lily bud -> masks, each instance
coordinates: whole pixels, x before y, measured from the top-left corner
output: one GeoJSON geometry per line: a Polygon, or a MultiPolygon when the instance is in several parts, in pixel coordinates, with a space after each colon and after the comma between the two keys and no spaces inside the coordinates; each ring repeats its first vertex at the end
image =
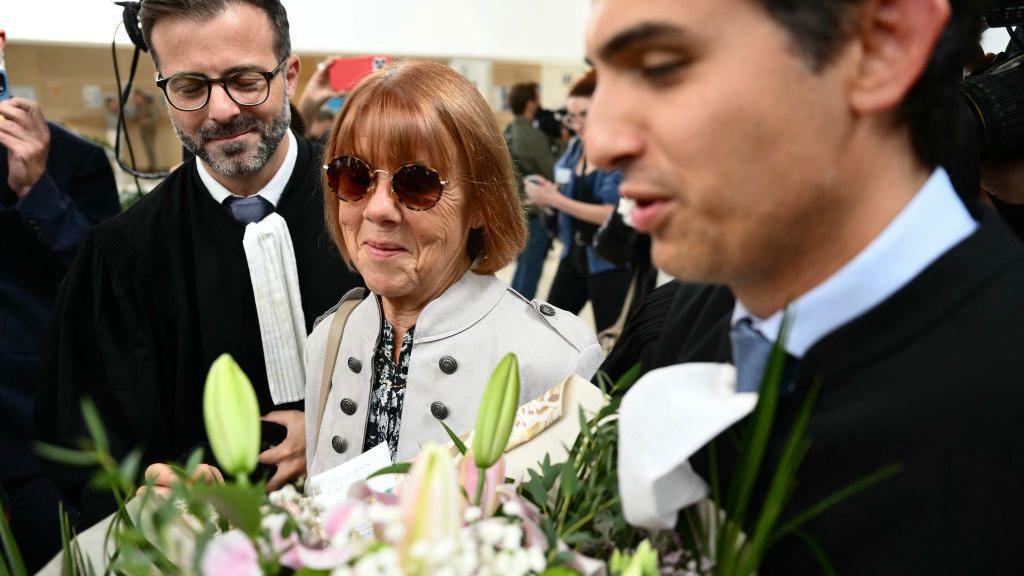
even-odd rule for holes
{"type": "Polygon", "coordinates": [[[460,528],[463,503],[455,475],[454,464],[447,449],[435,444],[427,444],[419,454],[410,471],[410,475],[403,487],[400,503],[403,523],[406,529],[404,540],[406,551],[419,541],[454,541],[460,528]]]}
{"type": "Polygon", "coordinates": [[[479,468],[486,469],[495,464],[504,452],[511,434],[519,402],[520,387],[517,357],[512,352],[504,356],[493,371],[479,407],[472,447],[474,461],[479,468]]]}
{"type": "Polygon", "coordinates": [[[224,353],[212,364],[206,380],[203,402],[204,420],[209,441],[219,466],[222,471],[244,481],[257,465],[260,443],[260,415],[258,401],[249,379],[230,355],[224,353]]]}
{"type": "Polygon", "coordinates": [[[616,549],[609,563],[610,572],[616,576],[659,576],[657,551],[653,549],[648,540],[644,540],[631,556],[622,553],[616,549]]]}

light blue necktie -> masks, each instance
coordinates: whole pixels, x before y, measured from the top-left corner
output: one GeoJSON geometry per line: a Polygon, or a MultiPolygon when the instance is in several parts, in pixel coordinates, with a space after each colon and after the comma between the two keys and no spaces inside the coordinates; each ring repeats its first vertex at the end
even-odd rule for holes
{"type": "Polygon", "coordinates": [[[255,222],[259,222],[266,216],[273,211],[273,207],[270,202],[260,196],[253,196],[245,198],[230,196],[225,201],[235,219],[244,225],[255,222]]]}
{"type": "Polygon", "coordinates": [[[772,348],[772,343],[753,327],[750,318],[742,318],[730,331],[730,338],[732,345],[732,354],[737,373],[737,392],[758,392],[763,377],[765,372],[772,348]]]}

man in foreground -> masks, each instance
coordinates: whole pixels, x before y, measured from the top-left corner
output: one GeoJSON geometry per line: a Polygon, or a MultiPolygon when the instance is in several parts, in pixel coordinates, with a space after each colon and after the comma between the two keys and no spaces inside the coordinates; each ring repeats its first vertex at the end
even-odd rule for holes
{"type": "MultiPolygon", "coordinates": [[[[305,472],[305,454],[301,380],[301,345],[314,319],[357,283],[326,238],[320,182],[320,148],[289,131],[289,97],[295,92],[300,60],[290,52],[288,19],[278,1],[146,0],[139,17],[159,75],[157,86],[164,91],[172,124],[184,146],[196,155],[122,216],[97,228],[86,240],[58,298],[36,413],[36,433],[42,441],[72,446],[86,433],[80,413],[80,399],[91,396],[100,412],[116,458],[141,445],[144,465],[184,458],[191,449],[205,442],[202,405],[203,382],[210,364],[222,353],[231,354],[253,382],[266,422],[263,437],[275,445],[261,453],[260,462],[275,469],[270,489],[305,472]],[[284,300],[293,316],[273,323],[283,307],[265,304],[284,300]],[[267,279],[283,278],[280,286],[267,279]],[[291,356],[277,356],[287,348],[291,356]]],[[[87,488],[89,470],[54,466],[51,474],[61,490],[83,513],[86,526],[114,510],[112,500],[87,488]]]]}
{"type": "MultiPolygon", "coordinates": [[[[589,115],[588,148],[595,164],[624,171],[620,194],[638,201],[632,222],[652,237],[654,263],[682,281],[711,285],[682,290],[661,339],[662,363],[735,362],[739,392],[757,391],[767,353],[788,307],[795,319],[784,347],[792,360],[765,458],[774,466],[796,413],[816,378],[823,380],[807,432],[810,445],[783,521],[869,474],[894,464],[901,472],[830,509],[802,528],[840,574],[1015,572],[1023,565],[1014,534],[1024,508],[1024,464],[1018,446],[1024,431],[1018,357],[1024,341],[1024,252],[989,210],[963,208],[940,164],[951,141],[947,111],[954,107],[963,46],[977,38],[979,26],[964,4],[944,0],[806,1],[746,0],[602,0],[596,4],[586,43],[600,80],[589,115]]],[[[813,546],[791,536],[770,549],[761,573],[818,573],[813,546]]],[[[735,457],[728,431],[718,445],[720,483],[728,487],[735,457]]],[[[690,460],[704,479],[712,478],[704,450],[690,460]]],[[[759,513],[766,486],[757,486],[751,510],[759,513]]],[[[672,419],[651,405],[647,420],[672,419]]]]}

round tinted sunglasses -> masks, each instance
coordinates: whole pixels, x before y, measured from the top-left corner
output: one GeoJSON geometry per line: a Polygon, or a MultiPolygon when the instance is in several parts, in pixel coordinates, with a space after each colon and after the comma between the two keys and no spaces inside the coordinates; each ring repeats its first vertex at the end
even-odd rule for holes
{"type": "MultiPolygon", "coordinates": [[[[406,164],[391,174],[391,188],[401,204],[410,210],[421,211],[430,209],[440,200],[444,187],[450,182],[441,179],[440,174],[432,168],[421,164],[406,164]]],[[[341,155],[333,158],[323,166],[329,188],[340,201],[349,202],[356,202],[368,195],[374,185],[374,179],[378,173],[388,174],[387,170],[372,170],[369,165],[355,156],[341,155]]]]}

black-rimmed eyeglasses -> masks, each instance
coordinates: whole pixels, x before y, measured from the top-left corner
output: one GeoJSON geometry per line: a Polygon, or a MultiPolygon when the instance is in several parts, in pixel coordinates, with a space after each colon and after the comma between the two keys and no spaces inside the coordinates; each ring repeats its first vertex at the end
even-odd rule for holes
{"type": "Polygon", "coordinates": [[[271,82],[287,61],[286,58],[271,71],[239,71],[220,78],[210,78],[201,74],[184,73],[156,80],[156,84],[164,93],[169,103],[176,109],[187,112],[202,109],[209,101],[213,84],[220,84],[232,101],[241,106],[257,106],[263,104],[269,98],[271,82]]]}

